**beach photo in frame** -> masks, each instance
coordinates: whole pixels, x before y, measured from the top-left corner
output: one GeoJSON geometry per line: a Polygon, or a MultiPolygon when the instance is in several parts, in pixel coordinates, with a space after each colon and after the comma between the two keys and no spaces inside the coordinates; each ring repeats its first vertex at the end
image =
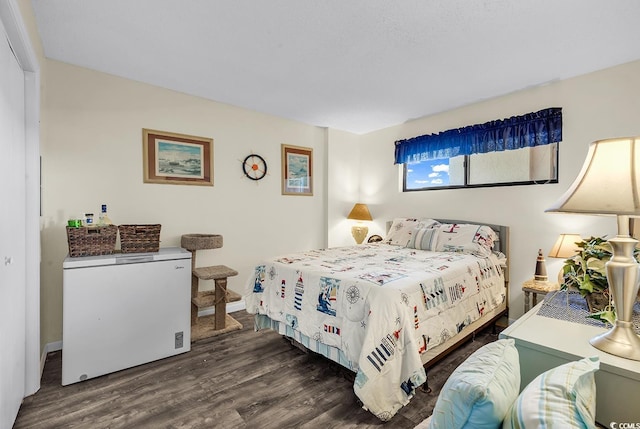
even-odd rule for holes
{"type": "Polygon", "coordinates": [[[309,148],[282,144],[282,195],[304,195],[309,196],[313,195],[313,149],[309,148]]]}
{"type": "Polygon", "coordinates": [[[143,166],[145,183],[157,183],[190,185],[213,186],[213,139],[208,138],[148,129],[143,129],[143,166]]]}

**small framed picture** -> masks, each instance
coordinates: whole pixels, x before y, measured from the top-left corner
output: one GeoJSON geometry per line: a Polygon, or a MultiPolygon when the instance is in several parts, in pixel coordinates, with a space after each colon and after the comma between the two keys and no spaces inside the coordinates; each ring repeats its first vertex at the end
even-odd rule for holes
{"type": "Polygon", "coordinates": [[[154,183],[213,186],[213,139],[148,129],[143,129],[143,166],[145,183],[154,183]]]}
{"type": "Polygon", "coordinates": [[[310,148],[281,144],[282,156],[282,195],[298,195],[313,196],[313,149],[310,148]]]}

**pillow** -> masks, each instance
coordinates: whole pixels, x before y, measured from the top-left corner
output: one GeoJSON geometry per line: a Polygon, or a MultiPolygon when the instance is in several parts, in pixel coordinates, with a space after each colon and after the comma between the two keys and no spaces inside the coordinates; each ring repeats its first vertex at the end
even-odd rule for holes
{"type": "Polygon", "coordinates": [[[440,251],[470,253],[479,256],[488,256],[491,254],[497,235],[490,227],[484,225],[466,224],[442,224],[438,226],[439,232],[435,251],[440,251]]]}
{"type": "Polygon", "coordinates": [[[438,232],[438,228],[414,228],[408,243],[406,247],[415,249],[422,250],[434,251],[436,247],[438,232]]]}
{"type": "Polygon", "coordinates": [[[538,376],[523,390],[509,410],[503,424],[502,429],[550,427],[551,421],[554,427],[567,428],[580,428],[595,427],[596,389],[594,373],[599,367],[599,357],[590,357],[558,366],[538,376]]]}
{"type": "Polygon", "coordinates": [[[477,350],[458,367],[453,372],[443,386],[434,408],[429,428],[436,429],[467,428],[467,429],[498,428],[510,407],[518,395],[520,387],[520,373],[519,356],[513,339],[501,339],[484,346],[477,350]]]}
{"type": "Polygon", "coordinates": [[[384,241],[384,243],[406,247],[413,233],[413,230],[417,228],[427,228],[431,226],[439,225],[439,223],[432,219],[424,218],[420,219],[416,218],[395,218],[393,221],[391,226],[384,241]]]}

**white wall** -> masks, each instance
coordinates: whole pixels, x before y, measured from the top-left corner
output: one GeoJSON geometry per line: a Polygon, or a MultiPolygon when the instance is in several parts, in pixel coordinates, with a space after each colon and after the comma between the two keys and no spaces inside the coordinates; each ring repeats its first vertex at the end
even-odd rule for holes
{"type": "MultiPolygon", "coordinates": [[[[614,218],[543,213],[568,188],[578,173],[586,155],[589,143],[600,138],[640,135],[640,61],[508,95],[364,135],[360,137],[360,200],[369,204],[374,220],[370,233],[384,233],[385,221],[398,216],[427,216],[444,218],[469,219],[511,226],[511,257],[510,318],[519,317],[523,311],[522,282],[533,276],[538,248],[548,252],[560,232],[575,232],[584,235],[615,235],[616,225],[614,218]],[[559,184],[448,190],[402,193],[399,179],[401,167],[393,165],[394,147],[395,140],[421,135],[536,111],[548,107],[563,107],[563,140],[559,147],[559,184]]],[[[555,275],[562,265],[562,260],[547,259],[547,267],[551,277],[555,275]]],[[[329,152],[329,165],[339,162],[340,154],[329,152]]],[[[330,229],[331,234],[344,234],[344,232],[330,229]]],[[[331,201],[340,198],[335,195],[329,195],[331,201]]],[[[330,235],[329,243],[338,239],[330,235]]]]}
{"type": "Polygon", "coordinates": [[[42,344],[60,341],[62,325],[62,263],[68,251],[65,227],[68,218],[90,211],[97,213],[102,203],[107,203],[111,220],[118,224],[162,223],[161,246],[179,246],[181,235],[187,233],[214,233],[224,235],[224,248],[197,252],[197,266],[223,264],[238,270],[239,275],[229,279],[228,286],[240,294],[255,262],[269,255],[326,246],[326,152],[327,130],[202,99],[61,63],[47,60],[47,73],[43,79],[42,130],[43,216],[42,243],[42,344]],[[214,138],[214,187],[153,184],[143,184],[142,155],[142,128],[146,128],[214,138]],[[281,147],[283,143],[314,148],[314,196],[281,196],[281,147]],[[240,162],[251,152],[261,154],[268,162],[268,176],[259,182],[244,178],[240,162]]]}
{"type": "MultiPolygon", "coordinates": [[[[162,246],[178,246],[181,234],[194,232],[223,234],[225,241],[224,248],[198,253],[198,265],[225,264],[238,270],[240,275],[229,280],[229,287],[240,292],[255,262],[266,256],[317,247],[353,244],[349,222],[345,219],[355,201],[368,203],[374,219],[369,233],[384,234],[385,221],[394,217],[410,215],[472,219],[511,226],[511,318],[522,314],[521,283],[532,276],[538,247],[547,252],[560,232],[602,235],[615,233],[614,219],[574,215],[544,214],[544,210],[562,194],[579,171],[590,142],[597,139],[640,134],[640,97],[631,96],[640,92],[640,62],[633,63],[520,92],[360,136],[336,130],[327,130],[194,97],[48,60],[43,81],[42,132],[43,188],[42,274],[42,344],[61,340],[62,263],[67,251],[64,226],[68,217],[90,210],[96,212],[102,203],[108,204],[111,218],[117,223],[162,223],[162,246]],[[559,184],[402,193],[400,189],[400,167],[393,165],[394,140],[541,110],[553,106],[563,107],[564,139],[560,146],[559,184]],[[214,138],[214,187],[146,184],[142,182],[142,127],[214,138]],[[281,196],[280,186],[280,146],[284,143],[314,148],[314,197],[281,196]],[[270,167],[267,178],[257,183],[243,178],[239,162],[253,150],[265,157],[270,167]]],[[[561,261],[546,261],[551,273],[560,268],[561,261]]]]}
{"type": "Polygon", "coordinates": [[[327,173],[328,182],[327,187],[327,204],[328,246],[333,247],[351,245],[356,244],[350,233],[352,222],[346,219],[354,204],[358,202],[361,193],[359,180],[361,157],[359,144],[360,136],[338,130],[328,129],[328,142],[327,159],[329,159],[327,173]]]}

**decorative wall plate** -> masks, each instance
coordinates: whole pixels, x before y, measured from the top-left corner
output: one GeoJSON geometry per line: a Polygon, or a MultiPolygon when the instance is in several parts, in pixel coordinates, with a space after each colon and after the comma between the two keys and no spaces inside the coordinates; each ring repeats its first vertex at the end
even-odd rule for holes
{"type": "Polygon", "coordinates": [[[267,165],[265,160],[260,155],[254,154],[250,154],[243,160],[242,164],[243,172],[247,178],[257,181],[265,177],[267,170],[267,165]]]}

